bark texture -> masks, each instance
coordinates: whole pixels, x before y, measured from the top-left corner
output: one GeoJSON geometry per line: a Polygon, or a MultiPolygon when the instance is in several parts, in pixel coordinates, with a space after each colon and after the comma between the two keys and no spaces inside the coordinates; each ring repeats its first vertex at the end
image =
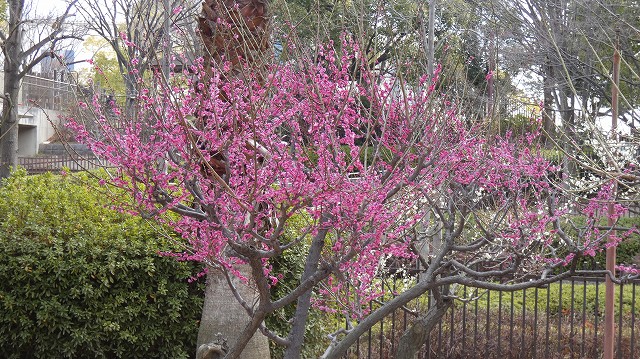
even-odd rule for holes
{"type": "MultiPolygon", "coordinates": [[[[310,289],[298,298],[291,332],[289,339],[290,344],[285,352],[284,359],[296,359],[300,357],[304,338],[306,323],[311,305],[312,290],[310,289]]],[[[321,230],[315,235],[305,263],[305,268],[301,280],[303,282],[308,279],[317,271],[328,230],[326,228],[321,230]]]]}
{"type": "Polygon", "coordinates": [[[3,44],[5,57],[4,62],[3,104],[0,131],[0,179],[9,177],[12,168],[16,168],[18,161],[18,115],[17,106],[19,99],[19,90],[21,82],[20,69],[22,54],[22,20],[24,8],[24,0],[13,0],[8,2],[10,8],[9,15],[9,29],[14,30],[9,33],[7,38],[3,44]]]}
{"type": "Polygon", "coordinates": [[[203,42],[205,52],[204,57],[206,67],[213,67],[218,66],[224,61],[229,61],[232,65],[231,76],[240,76],[245,65],[254,73],[262,73],[266,64],[266,59],[271,56],[271,48],[269,40],[269,24],[267,0],[204,0],[201,15],[198,20],[198,26],[203,42]]]}
{"type": "Polygon", "coordinates": [[[453,300],[449,299],[446,299],[439,302],[428,310],[427,314],[418,318],[408,330],[404,333],[400,339],[396,353],[395,359],[414,359],[417,353],[422,346],[428,339],[433,328],[439,323],[446,312],[453,305],[453,300]]]}
{"type": "MultiPolygon", "coordinates": [[[[248,314],[235,298],[224,276],[215,271],[210,269],[207,280],[203,310],[198,335],[197,345],[200,353],[202,346],[210,346],[214,352],[218,346],[232,348],[250,319],[248,314]]],[[[245,349],[239,357],[245,359],[268,359],[270,355],[268,341],[261,333],[257,332],[249,342],[245,349]]],[[[256,292],[249,286],[234,278],[233,283],[242,297],[251,305],[256,297],[256,292]]],[[[201,358],[216,358],[216,356],[201,356],[201,358]]],[[[249,268],[244,268],[243,273],[249,273],[249,268]]],[[[211,351],[199,354],[203,355],[211,351]]]]}

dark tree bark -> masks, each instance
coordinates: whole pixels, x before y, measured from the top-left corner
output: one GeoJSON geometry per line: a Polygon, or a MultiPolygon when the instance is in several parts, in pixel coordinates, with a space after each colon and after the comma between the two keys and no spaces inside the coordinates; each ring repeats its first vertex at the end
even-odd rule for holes
{"type": "Polygon", "coordinates": [[[21,23],[24,9],[24,1],[13,1],[9,1],[10,10],[9,27],[10,31],[7,38],[3,41],[2,47],[5,57],[4,68],[3,98],[4,102],[2,112],[2,125],[0,131],[0,151],[1,155],[0,172],[0,178],[5,178],[9,176],[11,169],[16,167],[18,162],[18,116],[17,109],[19,90],[22,78],[19,72],[19,67],[22,63],[21,59],[23,34],[21,23]]]}
{"type": "Polygon", "coordinates": [[[233,66],[230,76],[242,77],[243,65],[247,65],[255,73],[262,74],[265,68],[266,61],[272,54],[269,38],[269,14],[266,0],[204,0],[201,15],[198,20],[199,31],[203,41],[205,66],[209,68],[221,65],[224,60],[230,62],[233,66]]]}
{"type": "Polygon", "coordinates": [[[395,358],[398,359],[413,359],[424,343],[427,341],[432,330],[441,320],[448,310],[453,304],[453,299],[445,299],[437,301],[435,305],[429,309],[426,315],[419,317],[405,333],[401,336],[395,358]]]}

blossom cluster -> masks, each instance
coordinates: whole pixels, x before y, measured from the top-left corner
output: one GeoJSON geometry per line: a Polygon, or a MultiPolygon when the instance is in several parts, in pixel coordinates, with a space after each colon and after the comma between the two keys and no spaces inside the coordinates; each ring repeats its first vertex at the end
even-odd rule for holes
{"type": "Polygon", "coordinates": [[[208,70],[201,59],[166,81],[160,81],[140,92],[134,111],[120,111],[114,103],[105,106],[96,98],[93,103],[98,134],[77,121],[69,122],[81,142],[87,143],[95,155],[110,162],[117,170],[112,184],[128,190],[140,214],[157,217],[174,228],[190,245],[181,258],[211,262],[240,276],[237,265],[251,260],[246,253],[254,255],[264,264],[263,276],[274,286],[280,274],[271,272],[269,261],[293,246],[306,246],[313,237],[327,231],[321,262],[335,273],[325,283],[326,295],[337,295],[355,287],[363,301],[370,301],[380,294],[372,289],[387,257],[416,259],[414,229],[441,223],[444,235],[458,233],[449,240],[460,246],[482,239],[482,251],[446,257],[459,260],[485,258],[503,266],[528,260],[538,263],[540,258],[557,255],[550,249],[557,238],[552,224],[565,213],[548,206],[555,190],[550,175],[559,170],[542,157],[530,137],[520,140],[509,136],[494,138],[483,134],[482,126],[462,120],[454,103],[436,92],[437,72],[434,78],[424,77],[413,87],[394,79],[382,78],[360,61],[364,55],[343,49],[358,47],[345,43],[340,51],[331,46],[319,47],[316,62],[303,64],[273,64],[266,75],[253,73],[249,66],[230,75],[230,65],[208,70]],[[295,216],[307,218],[298,239],[283,236],[288,221],[295,216]],[[171,210],[180,216],[164,215],[171,210]]]}

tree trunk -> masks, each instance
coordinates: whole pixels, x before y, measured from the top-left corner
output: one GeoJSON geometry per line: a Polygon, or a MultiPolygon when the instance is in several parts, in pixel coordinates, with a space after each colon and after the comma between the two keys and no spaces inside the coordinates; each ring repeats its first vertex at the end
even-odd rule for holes
{"type": "MultiPolygon", "coordinates": [[[[561,115],[562,124],[564,131],[564,141],[563,146],[566,154],[563,160],[563,172],[569,176],[566,178],[573,178],[577,173],[577,169],[578,167],[574,160],[577,151],[576,148],[580,146],[580,140],[576,128],[573,103],[573,94],[567,85],[559,85],[557,93],[558,99],[558,104],[561,115]]],[[[565,183],[568,189],[569,183],[565,183]]]]}
{"type": "Polygon", "coordinates": [[[549,146],[552,144],[551,139],[554,139],[555,127],[555,121],[553,111],[553,91],[554,87],[553,72],[553,68],[550,63],[551,61],[548,57],[546,61],[543,65],[544,69],[543,88],[543,93],[544,97],[543,104],[543,128],[545,132],[545,140],[549,146]]]}
{"type": "MultiPolygon", "coordinates": [[[[309,310],[311,306],[312,289],[310,289],[298,298],[296,310],[292,327],[289,337],[290,344],[285,352],[284,359],[295,359],[299,358],[301,353],[309,310]]],[[[316,272],[325,244],[325,239],[329,229],[323,228],[314,236],[311,247],[305,262],[305,267],[300,281],[303,282],[308,279],[316,272]]]]}
{"type": "Polygon", "coordinates": [[[434,327],[439,323],[447,311],[453,304],[453,299],[446,299],[437,302],[435,306],[431,307],[428,311],[426,315],[419,317],[408,330],[404,333],[400,339],[396,353],[395,359],[414,359],[417,353],[424,343],[429,339],[429,335],[434,327]]]}
{"type": "Polygon", "coordinates": [[[17,105],[19,93],[19,80],[14,80],[15,74],[10,74],[5,72],[4,94],[9,98],[5,98],[2,111],[2,125],[0,129],[0,179],[9,177],[11,170],[17,167],[18,161],[18,116],[17,105]]]}
{"type": "Polygon", "coordinates": [[[126,93],[125,104],[125,109],[126,117],[128,121],[134,121],[131,123],[137,123],[137,111],[136,109],[138,96],[138,92],[135,83],[135,79],[130,74],[125,76],[125,89],[126,93]]]}
{"type": "Polygon", "coordinates": [[[431,80],[434,74],[435,52],[435,47],[434,40],[435,36],[434,32],[435,26],[435,10],[436,0],[430,0],[428,4],[428,37],[427,60],[427,71],[429,77],[431,80]]]}
{"type": "Polygon", "coordinates": [[[4,44],[4,51],[6,56],[4,60],[4,74],[3,93],[4,97],[0,130],[0,179],[7,178],[10,174],[11,170],[17,166],[18,162],[18,113],[19,91],[21,79],[19,74],[22,54],[22,26],[21,26],[24,4],[23,0],[9,1],[10,11],[9,27],[11,31],[7,39],[4,44]]]}
{"type": "MultiPolygon", "coordinates": [[[[198,354],[196,359],[209,359],[221,357],[213,355],[220,347],[224,347],[223,342],[226,342],[226,348],[232,348],[250,319],[248,314],[235,298],[224,276],[210,267],[207,277],[205,296],[197,342],[198,354]]],[[[247,359],[266,359],[270,358],[268,339],[260,333],[256,333],[246,346],[245,350],[241,353],[240,358],[247,359]]],[[[244,300],[251,305],[257,301],[255,292],[251,287],[234,277],[232,282],[244,300]]],[[[250,273],[249,268],[243,268],[244,273],[250,273]]]]}

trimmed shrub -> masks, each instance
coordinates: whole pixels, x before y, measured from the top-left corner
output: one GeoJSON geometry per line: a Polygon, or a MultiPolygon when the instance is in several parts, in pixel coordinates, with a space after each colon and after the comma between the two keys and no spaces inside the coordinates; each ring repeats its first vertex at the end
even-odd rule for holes
{"type": "Polygon", "coordinates": [[[194,353],[203,295],[202,286],[197,283],[189,283],[188,279],[200,271],[200,265],[160,256],[158,252],[180,249],[171,238],[161,239],[152,225],[139,218],[105,208],[102,194],[97,193],[98,183],[86,174],[70,176],[51,175],[28,176],[19,171],[0,185],[0,358],[187,358],[194,353]]]}

